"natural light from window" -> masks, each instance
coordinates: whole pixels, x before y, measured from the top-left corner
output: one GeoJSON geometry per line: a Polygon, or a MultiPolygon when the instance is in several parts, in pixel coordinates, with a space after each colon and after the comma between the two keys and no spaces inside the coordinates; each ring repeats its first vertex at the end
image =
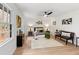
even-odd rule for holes
{"type": "Polygon", "coordinates": [[[0,4],[0,43],[4,41],[5,39],[10,37],[10,10],[2,4],[0,4]]]}

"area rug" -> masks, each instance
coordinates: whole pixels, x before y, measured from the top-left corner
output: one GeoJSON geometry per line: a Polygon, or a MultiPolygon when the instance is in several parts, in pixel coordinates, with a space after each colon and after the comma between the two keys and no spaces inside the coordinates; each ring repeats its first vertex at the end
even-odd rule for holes
{"type": "Polygon", "coordinates": [[[47,39],[42,36],[41,36],[36,39],[38,40],[33,39],[35,38],[31,39],[31,49],[44,48],[51,47],[64,46],[63,44],[59,42],[54,39],[47,39]]]}

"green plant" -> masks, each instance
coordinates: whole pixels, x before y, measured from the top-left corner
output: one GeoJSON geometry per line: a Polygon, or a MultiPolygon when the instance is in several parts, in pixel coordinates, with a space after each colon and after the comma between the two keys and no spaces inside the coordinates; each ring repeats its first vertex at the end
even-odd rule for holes
{"type": "Polygon", "coordinates": [[[45,34],[45,38],[49,39],[50,37],[50,31],[46,31],[45,34]]]}

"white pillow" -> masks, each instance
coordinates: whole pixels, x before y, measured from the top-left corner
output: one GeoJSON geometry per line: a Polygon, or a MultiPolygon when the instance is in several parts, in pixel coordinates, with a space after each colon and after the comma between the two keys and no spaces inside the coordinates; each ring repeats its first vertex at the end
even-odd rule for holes
{"type": "Polygon", "coordinates": [[[70,33],[67,33],[66,36],[70,37],[70,33]]]}
{"type": "Polygon", "coordinates": [[[62,35],[64,36],[68,35],[66,33],[62,32],[62,35]]]}
{"type": "Polygon", "coordinates": [[[70,33],[66,33],[62,32],[63,37],[64,36],[66,36],[70,37],[70,33]]]}

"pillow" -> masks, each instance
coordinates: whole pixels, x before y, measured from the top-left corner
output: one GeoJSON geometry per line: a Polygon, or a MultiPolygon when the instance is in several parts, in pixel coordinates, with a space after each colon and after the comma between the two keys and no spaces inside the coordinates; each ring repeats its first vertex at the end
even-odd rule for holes
{"type": "Polygon", "coordinates": [[[70,37],[70,33],[67,33],[66,36],[70,37]]]}
{"type": "Polygon", "coordinates": [[[62,32],[62,35],[64,36],[68,35],[66,33],[62,32]]]}
{"type": "Polygon", "coordinates": [[[66,36],[70,37],[70,33],[66,33],[62,32],[63,37],[64,36],[66,36]]]}

